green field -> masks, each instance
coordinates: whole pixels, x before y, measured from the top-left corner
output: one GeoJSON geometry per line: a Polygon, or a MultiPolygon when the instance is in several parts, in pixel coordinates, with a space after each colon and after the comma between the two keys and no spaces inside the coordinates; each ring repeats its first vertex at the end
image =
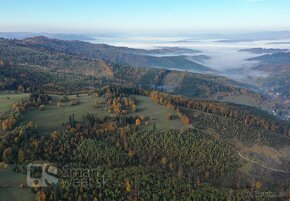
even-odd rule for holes
{"type": "MultiPolygon", "coordinates": [[[[29,94],[25,93],[19,93],[4,91],[0,91],[0,117],[7,112],[9,112],[11,110],[11,106],[15,103],[16,103],[24,99],[28,99],[29,98],[29,94]]],[[[2,128],[0,125],[0,136],[3,132],[2,128]]]]}
{"type": "Polygon", "coordinates": [[[1,116],[6,112],[10,110],[12,105],[15,103],[16,103],[23,99],[27,99],[29,96],[29,94],[23,93],[17,93],[17,94],[13,92],[9,93],[7,92],[9,91],[0,91],[0,116],[1,116]]]}
{"type": "Polygon", "coordinates": [[[157,131],[158,130],[171,129],[171,128],[176,129],[182,128],[186,128],[182,123],[180,119],[177,118],[173,120],[167,120],[165,115],[169,112],[173,114],[175,113],[171,110],[168,110],[165,106],[152,102],[150,98],[145,96],[134,96],[137,100],[137,112],[133,114],[140,117],[143,113],[144,116],[149,116],[150,118],[148,126],[151,130],[155,121],[157,131]]]}
{"type": "Polygon", "coordinates": [[[82,120],[83,114],[90,113],[95,114],[100,117],[102,117],[105,115],[104,104],[102,104],[100,109],[94,108],[94,104],[96,100],[103,101],[103,98],[97,98],[94,96],[89,96],[84,94],[77,97],[75,95],[67,96],[71,99],[78,99],[81,103],[72,107],[69,102],[65,103],[61,103],[61,107],[57,107],[57,103],[61,96],[52,95],[52,104],[45,106],[45,110],[41,111],[37,109],[30,110],[25,112],[24,117],[24,121],[28,122],[29,121],[33,121],[37,125],[40,132],[44,132],[46,135],[50,128],[55,130],[61,128],[63,123],[66,123],[68,120],[70,115],[74,114],[76,120],[82,120]]]}
{"type": "Polygon", "coordinates": [[[36,195],[30,191],[32,190],[24,185],[26,185],[26,175],[19,173],[14,172],[10,169],[1,169],[0,167],[0,200],[3,201],[32,201],[36,199],[36,195]],[[25,187],[20,187],[22,185],[25,187]]]}
{"type": "MultiPolygon", "coordinates": [[[[100,118],[102,118],[107,115],[111,116],[115,116],[115,114],[108,114],[106,111],[106,107],[108,107],[103,97],[96,98],[95,96],[89,96],[84,94],[77,97],[75,95],[69,96],[68,95],[69,99],[78,99],[81,103],[72,107],[69,103],[61,103],[61,107],[57,107],[57,103],[61,96],[52,96],[53,100],[51,105],[47,105],[43,111],[40,111],[37,109],[30,110],[25,112],[24,117],[24,122],[33,121],[38,127],[39,131],[43,134],[49,134],[50,129],[53,130],[57,130],[62,128],[62,125],[68,121],[70,115],[74,114],[76,120],[81,120],[84,114],[91,113],[95,115],[100,118]],[[98,109],[94,106],[96,99],[102,104],[99,104],[98,109]]],[[[149,118],[147,127],[151,129],[153,128],[153,124],[155,121],[157,130],[167,129],[172,128],[179,128],[184,127],[179,119],[171,120],[172,121],[166,120],[166,115],[169,110],[166,107],[152,102],[149,97],[141,96],[135,96],[137,100],[137,112],[133,113],[127,114],[127,116],[140,116],[142,115],[151,117],[149,118]]]]}

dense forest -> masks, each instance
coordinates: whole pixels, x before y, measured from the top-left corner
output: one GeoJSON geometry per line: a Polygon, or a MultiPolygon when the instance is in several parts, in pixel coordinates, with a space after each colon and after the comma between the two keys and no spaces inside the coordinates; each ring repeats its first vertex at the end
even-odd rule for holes
{"type": "Polygon", "coordinates": [[[267,130],[271,130],[272,132],[277,133],[284,134],[285,136],[290,135],[290,126],[289,122],[282,122],[274,117],[265,112],[260,111],[254,108],[243,106],[234,105],[225,103],[214,102],[198,100],[190,100],[183,97],[174,96],[174,97],[164,93],[156,92],[152,92],[150,96],[155,101],[161,104],[167,105],[167,107],[173,108],[179,110],[180,107],[197,110],[222,116],[229,117],[233,119],[241,120],[245,123],[253,126],[260,127],[267,130]]]}
{"type": "MultiPolygon", "coordinates": [[[[49,161],[58,167],[60,171],[60,182],[48,188],[41,188],[36,184],[32,188],[39,200],[218,200],[242,200],[253,199],[268,200],[254,193],[261,188],[261,181],[255,180],[250,183],[245,182],[240,176],[239,168],[243,164],[240,160],[236,151],[235,145],[209,135],[198,128],[191,128],[180,130],[157,131],[154,124],[152,128],[144,129],[144,117],[134,117],[134,112],[138,106],[138,102],[130,96],[135,94],[149,96],[154,101],[176,111],[177,115],[185,125],[192,123],[192,112],[188,113],[183,108],[199,110],[208,113],[239,119],[245,118],[250,120],[244,124],[252,124],[251,119],[256,119],[257,126],[263,117],[246,116],[248,109],[240,108],[238,115],[229,115],[235,112],[234,106],[200,101],[196,101],[159,92],[133,88],[123,88],[115,86],[110,86],[92,91],[88,95],[97,97],[104,96],[108,104],[117,115],[113,117],[108,116],[100,119],[90,113],[84,114],[82,120],[75,120],[73,115],[67,120],[65,131],[54,130],[48,135],[41,135],[33,122],[22,122],[21,115],[31,108],[36,107],[42,108],[51,101],[51,96],[38,92],[32,93],[29,99],[13,105],[11,113],[2,120],[2,128],[7,131],[7,135],[1,137],[0,148],[1,161],[7,164],[12,164],[15,172],[27,172],[26,165],[31,161],[49,161]],[[90,185],[80,182],[76,186],[70,181],[82,177],[86,183],[87,176],[68,172],[68,170],[81,170],[84,167],[98,175],[91,175],[90,185]],[[100,183],[100,175],[106,179],[104,183],[100,183]],[[121,114],[130,114],[125,117],[121,114]]],[[[265,188],[279,188],[279,184],[272,183],[270,187],[265,185],[265,188]]],[[[287,180],[280,180],[286,187],[287,180]]],[[[66,97],[61,101],[68,101],[66,97]]],[[[266,122],[271,120],[265,118],[266,122]]],[[[268,126],[262,128],[267,130],[268,126]]]]}

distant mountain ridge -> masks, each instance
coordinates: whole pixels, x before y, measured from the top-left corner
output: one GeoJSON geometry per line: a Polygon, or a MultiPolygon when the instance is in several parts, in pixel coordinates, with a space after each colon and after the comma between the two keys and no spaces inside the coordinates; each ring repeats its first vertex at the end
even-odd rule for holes
{"type": "Polygon", "coordinates": [[[270,54],[283,52],[287,52],[290,50],[286,49],[270,48],[252,48],[248,49],[242,49],[238,51],[241,52],[247,52],[257,54],[270,54]]]}
{"type": "Polygon", "coordinates": [[[216,41],[218,42],[249,42],[267,40],[275,40],[290,39],[290,31],[264,31],[260,32],[251,33],[233,34],[224,34],[214,35],[215,37],[215,39],[221,39],[216,41]]]}
{"type": "Polygon", "coordinates": [[[177,40],[173,42],[182,43],[191,43],[196,42],[200,40],[214,40],[215,42],[232,43],[245,42],[249,42],[267,40],[285,40],[290,39],[290,31],[285,30],[287,31],[265,31],[249,33],[215,33],[209,34],[211,33],[205,34],[207,33],[199,34],[185,34],[181,35],[186,39],[178,40],[177,40]]]}
{"type": "Polygon", "coordinates": [[[270,55],[264,55],[248,59],[249,61],[254,60],[270,64],[290,64],[290,52],[277,52],[279,53],[275,53],[270,55]]]}
{"type": "Polygon", "coordinates": [[[86,41],[93,40],[95,39],[93,35],[89,34],[78,34],[60,33],[40,33],[22,32],[0,32],[0,38],[16,39],[21,40],[27,38],[36,37],[40,35],[47,37],[52,38],[63,40],[77,40],[86,41]]]}
{"type": "MultiPolygon", "coordinates": [[[[205,33],[199,34],[195,33],[191,34],[179,34],[180,37],[184,37],[184,39],[173,41],[172,42],[182,43],[193,42],[200,40],[209,39],[215,40],[218,42],[246,42],[266,40],[283,40],[290,39],[290,31],[287,30],[283,31],[264,31],[249,33],[205,33]]],[[[116,38],[119,36],[124,36],[124,34],[114,33],[109,34],[87,33],[80,33],[82,34],[74,33],[47,33],[43,32],[39,33],[31,32],[0,32],[0,37],[12,39],[17,39],[21,40],[27,38],[35,37],[41,35],[49,38],[53,38],[63,40],[70,40],[91,41],[95,41],[96,38],[116,38]]],[[[289,44],[289,42],[277,42],[277,44],[289,44]]],[[[275,42],[269,44],[276,44],[275,42]]],[[[171,36],[176,36],[175,34],[171,36]]]]}
{"type": "MultiPolygon", "coordinates": [[[[172,69],[176,69],[189,70],[195,72],[212,72],[216,71],[205,66],[189,60],[181,56],[177,56],[173,57],[169,56],[161,57],[148,56],[143,54],[152,52],[147,50],[134,49],[125,47],[118,47],[102,44],[95,44],[86,42],[78,41],[66,41],[39,36],[18,41],[18,43],[34,49],[45,49],[69,54],[88,58],[93,59],[102,59],[110,61],[114,63],[125,64],[142,67],[151,67],[172,69]]],[[[190,50],[186,49],[186,51],[196,52],[196,50],[190,50]]],[[[174,49],[180,51],[185,51],[185,49],[174,49]]],[[[162,50],[154,50],[154,52],[158,52],[162,51],[162,50]]],[[[163,51],[168,51],[170,49],[163,49],[163,51]]]]}
{"type": "MultiPolygon", "coordinates": [[[[121,56],[138,59],[144,57],[134,54],[130,54],[120,53],[120,51],[127,51],[127,48],[121,48],[100,44],[97,45],[78,41],[62,41],[40,37],[23,40],[16,40],[0,39],[0,65],[6,67],[3,73],[8,70],[13,77],[13,79],[17,79],[17,73],[16,72],[28,69],[32,81],[25,81],[34,86],[37,79],[34,75],[37,75],[39,71],[44,71],[47,77],[51,77],[51,80],[55,80],[54,75],[58,73],[65,76],[67,74],[74,76],[87,76],[97,80],[101,83],[103,82],[112,83],[118,83],[126,85],[138,85],[147,88],[156,88],[163,89],[167,91],[182,94],[191,97],[207,98],[227,94],[248,94],[256,96],[256,94],[246,89],[240,84],[234,81],[221,76],[216,76],[205,74],[193,73],[181,71],[169,70],[162,68],[154,68],[146,66],[145,67],[133,65],[129,65],[123,62],[118,63],[121,56]]],[[[182,61],[188,61],[181,56],[172,58],[182,61]]],[[[144,56],[145,59],[153,57],[144,56]]],[[[166,57],[161,57],[163,62],[166,57]]]]}
{"type": "Polygon", "coordinates": [[[199,53],[203,52],[202,51],[185,48],[175,47],[158,47],[155,49],[135,49],[133,48],[121,47],[120,51],[124,52],[125,53],[135,54],[152,55],[165,55],[169,54],[184,55],[199,53]]]}

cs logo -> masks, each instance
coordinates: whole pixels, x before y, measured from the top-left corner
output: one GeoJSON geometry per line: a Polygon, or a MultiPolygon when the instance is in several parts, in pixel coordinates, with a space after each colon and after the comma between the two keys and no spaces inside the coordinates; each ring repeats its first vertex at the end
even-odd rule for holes
{"type": "Polygon", "coordinates": [[[52,184],[56,184],[58,181],[58,168],[54,166],[47,163],[42,164],[40,163],[29,163],[27,167],[27,185],[30,187],[48,187],[52,185],[52,184]]]}

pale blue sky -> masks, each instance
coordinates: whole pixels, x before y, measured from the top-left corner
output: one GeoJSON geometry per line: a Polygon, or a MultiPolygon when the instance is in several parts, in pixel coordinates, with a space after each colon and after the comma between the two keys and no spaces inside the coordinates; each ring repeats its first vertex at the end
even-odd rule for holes
{"type": "Polygon", "coordinates": [[[183,33],[198,32],[240,32],[270,30],[290,30],[290,0],[0,0],[0,31],[19,31],[42,32],[125,32],[133,32],[137,33],[142,32],[154,33],[167,32],[183,33]]]}

